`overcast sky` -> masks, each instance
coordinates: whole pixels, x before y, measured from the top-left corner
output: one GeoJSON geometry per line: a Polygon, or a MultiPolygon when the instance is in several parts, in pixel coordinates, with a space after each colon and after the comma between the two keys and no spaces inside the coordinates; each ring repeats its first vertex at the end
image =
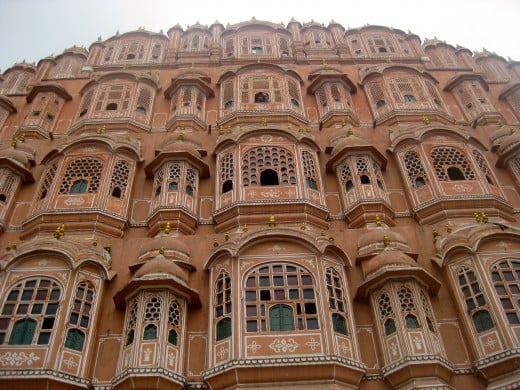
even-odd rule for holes
{"type": "Polygon", "coordinates": [[[258,19],[287,24],[292,17],[301,23],[313,20],[328,25],[332,18],[345,27],[358,27],[368,24],[392,27],[417,34],[422,39],[436,37],[453,45],[458,44],[475,52],[485,48],[504,57],[520,61],[520,35],[518,31],[518,20],[520,16],[520,0],[437,0],[433,1],[409,0],[394,1],[390,0],[333,1],[321,0],[254,0],[220,0],[27,0],[0,0],[0,71],[4,71],[19,61],[35,62],[51,54],[57,55],[73,45],[89,47],[100,35],[104,40],[114,35],[118,29],[121,33],[138,29],[141,25],[153,32],[166,31],[178,22],[184,28],[197,22],[209,25],[217,20],[225,25],[250,20],[253,15],[258,19]]]}

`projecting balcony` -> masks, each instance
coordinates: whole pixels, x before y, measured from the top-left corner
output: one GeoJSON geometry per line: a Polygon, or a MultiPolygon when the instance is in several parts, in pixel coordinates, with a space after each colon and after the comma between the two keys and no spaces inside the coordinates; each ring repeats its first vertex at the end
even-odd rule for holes
{"type": "Polygon", "coordinates": [[[237,106],[232,101],[225,103],[225,108],[220,111],[220,118],[216,125],[225,127],[229,125],[234,125],[243,122],[255,122],[259,123],[265,121],[272,123],[282,123],[286,126],[289,124],[297,127],[302,126],[306,126],[309,122],[305,116],[303,108],[300,103],[295,100],[287,103],[276,102],[254,103],[242,103],[237,106]]]}
{"type": "Polygon", "coordinates": [[[165,126],[166,131],[170,131],[174,130],[178,127],[181,128],[190,127],[201,131],[205,131],[207,129],[207,125],[204,117],[205,115],[205,110],[203,106],[188,103],[188,104],[177,108],[171,112],[165,126]]]}

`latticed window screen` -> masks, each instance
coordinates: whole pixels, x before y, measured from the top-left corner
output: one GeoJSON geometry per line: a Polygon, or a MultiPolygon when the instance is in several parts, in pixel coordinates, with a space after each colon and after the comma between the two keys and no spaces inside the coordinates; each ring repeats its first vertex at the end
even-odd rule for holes
{"type": "Polygon", "coordinates": [[[367,85],[367,89],[371,98],[371,100],[376,109],[378,109],[386,105],[386,100],[384,92],[382,87],[379,82],[372,82],[367,85]]]}
{"type": "Polygon", "coordinates": [[[144,328],[142,338],[143,336],[143,340],[152,340],[157,339],[158,335],[158,328],[160,323],[161,315],[161,311],[162,299],[157,296],[151,296],[146,300],[143,321],[144,328]]]}
{"type": "Polygon", "coordinates": [[[162,185],[163,181],[164,173],[166,166],[163,166],[160,170],[156,172],[154,182],[154,197],[156,197],[160,195],[162,191],[162,185]]]}
{"type": "Polygon", "coordinates": [[[44,199],[47,195],[50,189],[57,171],[57,165],[53,162],[46,172],[39,192],[38,199],[44,199]]]}
{"type": "Polygon", "coordinates": [[[398,289],[397,294],[399,300],[401,311],[404,315],[404,320],[407,328],[412,329],[418,328],[420,327],[418,319],[417,309],[412,292],[409,288],[403,286],[398,289]]]}
{"type": "Polygon", "coordinates": [[[246,332],[259,332],[319,329],[316,299],[313,280],[309,272],[297,265],[275,263],[258,267],[246,277],[245,288],[246,332]]]}
{"type": "Polygon", "coordinates": [[[156,62],[160,60],[161,58],[162,53],[163,49],[163,44],[159,42],[153,42],[153,46],[152,47],[150,61],[152,62],[156,62]]]}
{"type": "Polygon", "coordinates": [[[333,314],[332,318],[333,328],[335,331],[346,335],[348,333],[347,329],[345,316],[346,310],[343,285],[340,275],[332,268],[327,268],[325,275],[326,280],[329,309],[333,314]]]}
{"type": "Polygon", "coordinates": [[[193,169],[189,168],[186,171],[186,193],[189,195],[194,195],[194,193],[196,189],[197,179],[197,175],[196,173],[193,169]]]}
{"type": "Polygon", "coordinates": [[[137,323],[137,317],[139,302],[137,297],[131,301],[127,307],[127,314],[126,335],[125,346],[133,344],[135,337],[135,331],[137,323]]]}
{"type": "Polygon", "coordinates": [[[517,115],[517,116],[520,115],[520,89],[518,89],[510,95],[507,99],[507,100],[510,104],[517,115]]]}
{"type": "Polygon", "coordinates": [[[344,185],[346,190],[349,191],[354,188],[353,178],[352,173],[352,171],[349,164],[345,163],[341,168],[340,175],[343,186],[344,185]]]}
{"type": "Polygon", "coordinates": [[[315,95],[319,105],[323,107],[329,106],[328,105],[327,97],[325,89],[325,85],[322,85],[321,87],[316,90],[315,95]]]}
{"type": "Polygon", "coordinates": [[[392,42],[390,38],[378,35],[375,35],[368,38],[367,41],[370,52],[374,54],[395,53],[395,49],[392,42]]]}
{"type": "Polygon", "coordinates": [[[234,39],[232,38],[230,38],[225,41],[225,52],[227,56],[233,55],[234,53],[234,39]]]}
{"type": "Polygon", "coordinates": [[[88,111],[88,110],[91,105],[92,100],[94,92],[93,88],[84,95],[80,105],[79,112],[78,116],[81,117],[85,115],[88,111]]]}
{"type": "Polygon", "coordinates": [[[90,193],[96,193],[99,188],[103,167],[103,161],[89,157],[76,160],[73,161],[68,167],[63,178],[59,191],[59,194],[66,194],[70,193],[75,182],[82,179],[86,181],[88,184],[85,192],[90,193]]]}
{"type": "Polygon", "coordinates": [[[297,83],[293,80],[288,79],[290,80],[287,80],[288,86],[289,98],[291,99],[291,103],[294,105],[299,106],[300,104],[300,98],[299,87],[297,83]]]}
{"type": "Polygon", "coordinates": [[[230,108],[233,106],[234,102],[234,82],[233,80],[229,80],[224,83],[222,87],[223,97],[223,102],[224,108],[230,108]]]}
{"type": "Polygon", "coordinates": [[[241,37],[241,52],[243,55],[252,54],[257,54],[255,55],[264,54],[269,55],[273,54],[273,44],[272,46],[273,38],[271,35],[254,35],[250,36],[241,37]]]}
{"type": "Polygon", "coordinates": [[[475,158],[475,159],[480,170],[484,175],[486,179],[489,184],[494,185],[495,183],[493,177],[493,175],[485,158],[480,152],[476,150],[472,150],[472,153],[475,158]]]}
{"type": "Polygon", "coordinates": [[[5,202],[13,195],[17,185],[20,180],[19,177],[14,175],[9,169],[5,168],[0,168],[0,202],[5,202]]]}
{"type": "Polygon", "coordinates": [[[232,180],[234,176],[234,157],[232,153],[227,153],[223,158],[221,162],[221,182],[223,183],[228,180],[232,180]]]}
{"type": "Polygon", "coordinates": [[[368,174],[369,172],[369,162],[367,158],[356,158],[355,162],[356,170],[358,174],[368,174]]]}
{"type": "Polygon", "coordinates": [[[141,41],[127,41],[122,44],[119,50],[118,61],[123,61],[142,60],[144,59],[145,49],[146,49],[145,42],[141,41]]]}
{"type": "Polygon", "coordinates": [[[175,191],[179,189],[180,180],[181,176],[181,168],[180,164],[172,163],[168,165],[168,184],[167,182],[168,191],[175,191]]]}
{"type": "Polygon", "coordinates": [[[296,184],[296,179],[295,162],[292,153],[284,148],[273,146],[266,146],[252,149],[245,153],[242,160],[242,182],[244,186],[255,186],[260,184],[260,175],[263,170],[268,169],[275,170],[278,174],[281,184],[296,184]]]}
{"type": "Polygon", "coordinates": [[[441,147],[437,147],[432,150],[431,154],[435,171],[440,181],[459,180],[475,180],[475,175],[469,163],[462,152],[460,150],[453,147],[448,147],[445,146],[441,147]],[[456,177],[456,173],[452,173],[452,169],[456,169],[462,173],[463,177],[456,177]]]}
{"type": "Polygon", "coordinates": [[[145,115],[146,115],[151,111],[152,95],[150,89],[149,89],[145,87],[140,87],[136,104],[136,110],[141,113],[145,115]]]}
{"type": "Polygon", "coordinates": [[[269,102],[282,103],[282,92],[281,88],[282,82],[281,77],[277,75],[263,75],[261,76],[248,76],[241,82],[242,88],[241,99],[242,103],[255,103],[255,98],[259,93],[268,94],[268,101],[264,102],[269,102]]]}
{"type": "Polygon", "coordinates": [[[462,292],[464,302],[465,302],[468,313],[471,317],[478,333],[492,328],[495,326],[494,325],[488,310],[486,299],[479,283],[473,270],[464,266],[457,274],[460,291],[462,292]]]}
{"type": "Polygon", "coordinates": [[[169,305],[168,312],[168,343],[174,345],[178,345],[178,341],[181,325],[181,312],[178,304],[175,300],[171,300],[169,305]]]}
{"type": "Polygon", "coordinates": [[[516,325],[520,324],[520,260],[507,259],[499,262],[491,268],[491,275],[493,284],[497,295],[508,321],[512,325],[516,325]]]}
{"type": "Polygon", "coordinates": [[[285,38],[280,38],[279,41],[279,45],[280,51],[283,56],[287,56],[291,53],[289,51],[289,47],[288,40],[285,38]]]}
{"type": "Polygon", "coordinates": [[[414,151],[407,151],[404,155],[403,159],[407,175],[409,179],[411,185],[415,187],[422,187],[427,181],[427,177],[421,160],[418,154],[414,151]]]}
{"type": "Polygon", "coordinates": [[[377,304],[379,315],[380,320],[384,329],[384,332],[386,336],[390,335],[396,332],[395,317],[391,302],[390,297],[387,293],[382,293],[377,300],[377,304]]]}
{"type": "Polygon", "coordinates": [[[105,111],[117,111],[123,114],[128,114],[127,110],[129,109],[133,90],[133,85],[126,83],[115,84],[117,85],[110,84],[106,85],[102,85],[98,88],[98,92],[94,106],[94,112],[105,111]]]}
{"type": "Polygon", "coordinates": [[[126,191],[130,174],[130,167],[129,163],[123,160],[118,160],[115,165],[113,171],[111,178],[110,190],[110,194],[115,197],[122,198],[126,196],[126,191]]]}
{"type": "Polygon", "coordinates": [[[426,86],[427,92],[429,96],[430,100],[431,98],[435,104],[443,108],[443,104],[438,91],[434,84],[430,81],[426,79],[423,79],[424,82],[426,86]]]}
{"type": "Polygon", "coordinates": [[[67,347],[78,351],[82,351],[85,337],[85,332],[88,328],[90,324],[91,313],[94,303],[94,288],[89,283],[83,282],[78,285],[69,317],[69,329],[66,336],[65,347],[67,347]]]}
{"type": "Polygon", "coordinates": [[[426,320],[428,328],[431,332],[436,332],[434,321],[433,311],[431,307],[430,301],[429,299],[423,291],[421,291],[420,294],[420,299],[422,307],[426,320]]]}
{"type": "Polygon", "coordinates": [[[29,82],[33,77],[33,73],[26,71],[11,71],[7,76],[5,80],[1,86],[0,93],[5,94],[11,94],[24,93],[29,82]]]}
{"type": "Polygon", "coordinates": [[[56,79],[71,78],[77,76],[80,70],[82,64],[80,60],[77,58],[70,55],[60,58],[56,66],[52,70],[50,78],[56,79]]]}
{"type": "Polygon", "coordinates": [[[227,272],[222,271],[219,275],[215,284],[214,303],[215,317],[217,321],[216,330],[216,340],[218,341],[231,336],[231,324],[232,304],[231,278],[227,272]]]}
{"type": "Polygon", "coordinates": [[[302,151],[302,163],[305,180],[308,187],[316,190],[318,187],[317,182],[318,180],[316,167],[315,162],[310,152],[306,151],[302,151]]]}
{"type": "Polygon", "coordinates": [[[33,344],[46,345],[49,343],[57,318],[61,294],[60,286],[55,281],[45,278],[31,278],[20,282],[10,289],[5,297],[0,316],[0,344],[21,345],[26,345],[33,344]]]}

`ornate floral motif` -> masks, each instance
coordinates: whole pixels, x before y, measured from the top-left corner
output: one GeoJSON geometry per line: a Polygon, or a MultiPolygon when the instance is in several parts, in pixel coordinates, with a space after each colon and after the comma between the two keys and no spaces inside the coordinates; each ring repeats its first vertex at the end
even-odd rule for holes
{"type": "Polygon", "coordinates": [[[30,365],[41,359],[37,355],[32,352],[28,354],[24,352],[8,352],[3,355],[0,355],[0,363],[4,366],[20,366],[25,364],[30,365]]]}
{"type": "Polygon", "coordinates": [[[288,340],[284,339],[275,339],[269,346],[274,352],[278,353],[283,352],[283,353],[290,352],[294,352],[299,346],[299,345],[294,339],[290,338],[288,340]]]}
{"type": "Polygon", "coordinates": [[[247,349],[250,350],[254,355],[260,348],[261,350],[261,345],[257,344],[256,341],[253,341],[251,344],[247,345],[247,349]]]}
{"type": "Polygon", "coordinates": [[[321,344],[313,338],[311,338],[311,340],[307,342],[306,343],[307,347],[308,345],[312,351],[315,351],[317,347],[319,347],[321,344]]]}

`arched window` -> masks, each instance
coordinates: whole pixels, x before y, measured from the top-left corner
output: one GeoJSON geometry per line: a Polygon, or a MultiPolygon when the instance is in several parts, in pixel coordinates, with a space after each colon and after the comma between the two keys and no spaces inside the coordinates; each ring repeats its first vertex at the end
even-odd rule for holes
{"type": "Polygon", "coordinates": [[[462,293],[464,301],[465,301],[468,314],[471,316],[476,330],[480,332],[493,328],[495,326],[487,309],[487,304],[486,299],[478,281],[473,270],[463,267],[458,274],[458,279],[459,287],[462,293]]]}
{"type": "Polygon", "coordinates": [[[332,313],[332,323],[334,331],[346,335],[348,334],[345,316],[346,310],[346,306],[344,296],[343,284],[339,274],[333,268],[327,268],[325,275],[327,288],[328,302],[329,309],[332,313]]]}
{"type": "Polygon", "coordinates": [[[493,178],[493,175],[485,158],[481,153],[476,150],[473,150],[472,153],[475,159],[480,170],[486,179],[487,183],[491,185],[495,185],[495,182],[493,178]]]}
{"type": "Polygon", "coordinates": [[[245,186],[255,186],[259,184],[263,185],[277,185],[280,183],[283,185],[292,184],[296,184],[295,162],[292,154],[287,150],[283,148],[274,146],[265,146],[251,149],[244,154],[242,160],[242,184],[245,186]],[[267,168],[275,173],[265,173],[266,184],[259,182],[259,178],[258,172],[265,172],[267,168]],[[268,183],[277,183],[275,184],[267,184],[268,183]]]}
{"type": "Polygon", "coordinates": [[[259,92],[255,94],[254,102],[257,103],[268,103],[269,101],[269,94],[264,92],[259,92]]]}
{"type": "Polygon", "coordinates": [[[318,189],[317,180],[317,172],[314,160],[310,152],[306,151],[302,151],[302,161],[303,171],[305,178],[305,180],[307,187],[316,190],[318,189]]]}
{"type": "Polygon", "coordinates": [[[65,173],[59,190],[59,194],[80,193],[97,193],[100,184],[103,165],[102,161],[94,158],[86,157],[88,158],[77,159],[70,163],[65,173]]]}
{"type": "Polygon", "coordinates": [[[454,147],[437,147],[432,150],[431,154],[435,171],[440,181],[461,180],[475,180],[475,175],[469,163],[462,152],[454,147]]]}
{"type": "Polygon", "coordinates": [[[160,323],[161,315],[161,309],[162,299],[157,296],[151,296],[146,300],[143,322],[144,326],[143,335],[142,334],[143,340],[152,340],[157,339],[158,327],[160,323]]]}
{"type": "Polygon", "coordinates": [[[415,96],[407,94],[408,95],[404,95],[404,101],[407,102],[415,102],[418,100],[415,97],[415,96]]]}
{"type": "Polygon", "coordinates": [[[59,285],[54,280],[43,278],[31,278],[18,283],[8,291],[7,295],[4,299],[0,316],[0,344],[4,344],[7,339],[9,344],[16,345],[22,344],[24,345],[33,344],[46,345],[49,343],[51,336],[57,317],[61,292],[59,285]],[[11,322],[13,325],[9,332],[11,322]]]}
{"type": "Polygon", "coordinates": [[[85,337],[84,331],[88,330],[90,324],[91,312],[94,302],[94,288],[89,283],[83,282],[78,285],[75,293],[74,302],[69,315],[69,323],[70,329],[68,330],[65,345],[66,347],[80,351],[82,350],[85,337]]]}
{"type": "Polygon", "coordinates": [[[232,332],[231,319],[230,317],[232,312],[231,289],[231,279],[228,273],[224,272],[221,272],[217,279],[215,287],[214,300],[215,318],[217,319],[216,332],[216,340],[218,341],[231,336],[232,332]]]}
{"type": "Polygon", "coordinates": [[[274,263],[257,267],[246,277],[245,284],[245,319],[247,332],[260,332],[294,330],[312,330],[319,329],[319,325],[313,280],[310,274],[303,268],[295,265],[283,263],[274,263]]]}
{"type": "Polygon", "coordinates": [[[223,183],[222,188],[222,193],[225,193],[231,191],[233,188],[233,184],[232,180],[227,180],[223,183]]]}
{"type": "Polygon", "coordinates": [[[177,191],[179,188],[179,184],[181,173],[181,168],[179,164],[172,164],[169,169],[168,186],[168,191],[177,191]]]}
{"type": "Polygon", "coordinates": [[[279,181],[277,172],[271,169],[267,169],[263,171],[262,170],[260,177],[260,182],[261,186],[270,186],[279,185],[279,181]]]}
{"type": "Polygon", "coordinates": [[[405,316],[404,318],[407,329],[415,329],[420,327],[418,316],[417,309],[412,291],[408,288],[404,286],[398,289],[397,296],[398,296],[401,309],[401,311],[405,316]]]}
{"type": "Polygon", "coordinates": [[[520,325],[520,261],[518,260],[507,259],[499,262],[491,268],[491,275],[494,287],[500,303],[510,325],[520,325]]]}
{"type": "Polygon", "coordinates": [[[294,322],[293,311],[292,307],[284,304],[275,304],[269,308],[270,331],[274,332],[279,331],[290,331],[294,330],[294,322]]]}
{"type": "Polygon", "coordinates": [[[134,341],[135,337],[135,328],[137,324],[138,300],[134,299],[129,305],[127,312],[126,338],[125,345],[126,346],[132,345],[134,341]]]}
{"type": "Polygon", "coordinates": [[[74,181],[71,187],[70,192],[72,194],[79,194],[86,193],[87,191],[88,184],[87,180],[81,179],[74,181]]]}
{"type": "Polygon", "coordinates": [[[171,301],[169,306],[168,317],[168,343],[172,345],[178,345],[178,335],[180,331],[181,319],[181,315],[179,306],[176,301],[171,301]]]}
{"type": "Polygon", "coordinates": [[[110,103],[108,104],[107,104],[105,109],[108,111],[117,111],[118,107],[117,103],[110,103]]]}
{"type": "Polygon", "coordinates": [[[157,326],[154,324],[147,324],[145,328],[143,334],[143,340],[153,340],[157,339],[157,326]]]}
{"type": "Polygon", "coordinates": [[[222,184],[222,193],[230,192],[233,188],[234,168],[234,158],[232,153],[228,153],[221,159],[220,173],[220,177],[222,184]]]}

